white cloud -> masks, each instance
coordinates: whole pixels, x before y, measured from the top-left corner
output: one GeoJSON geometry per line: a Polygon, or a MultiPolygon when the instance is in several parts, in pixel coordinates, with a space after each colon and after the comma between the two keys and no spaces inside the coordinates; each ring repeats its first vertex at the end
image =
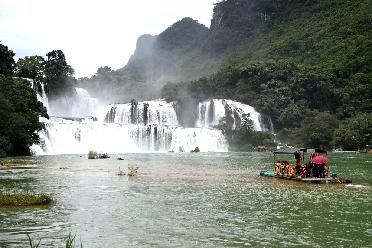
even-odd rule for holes
{"type": "Polygon", "coordinates": [[[17,58],[35,54],[43,55],[54,49],[61,49],[65,54],[68,61],[74,68],[77,76],[89,76],[95,73],[99,66],[107,65],[116,69],[124,66],[135,48],[137,38],[142,34],[158,34],[172,24],[184,17],[192,17],[208,27],[212,16],[213,4],[217,0],[87,0],[0,0],[0,41],[15,52],[17,58]]]}

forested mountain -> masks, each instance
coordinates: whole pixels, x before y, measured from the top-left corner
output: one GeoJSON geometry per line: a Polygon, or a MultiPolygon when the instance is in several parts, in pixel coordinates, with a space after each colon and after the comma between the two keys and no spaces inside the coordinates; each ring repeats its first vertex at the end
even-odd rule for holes
{"type": "MultiPolygon", "coordinates": [[[[279,140],[295,144],[329,147],[333,145],[356,149],[372,143],[372,100],[372,4],[370,0],[225,0],[215,3],[211,26],[207,28],[191,18],[185,18],[175,23],[158,35],[143,35],[138,38],[136,49],[125,67],[118,70],[112,70],[107,66],[100,67],[94,76],[77,80],[73,77],[73,70],[68,64],[62,51],[56,50],[47,54],[47,60],[39,56],[33,56],[18,60],[16,64],[12,61],[0,64],[0,75],[15,71],[17,76],[31,78],[36,81],[43,81],[49,90],[49,96],[52,100],[67,93],[73,94],[73,86],[83,87],[104,103],[128,102],[132,99],[145,100],[162,97],[168,100],[177,100],[180,106],[194,111],[198,101],[210,98],[228,98],[252,105],[263,114],[266,121],[272,121],[279,140]],[[344,131],[353,130],[352,134],[344,131]]],[[[242,139],[231,143],[241,144],[250,139],[250,133],[245,130],[236,130],[237,134],[231,135],[242,139]]],[[[195,122],[189,118],[194,114],[186,113],[180,122],[189,125],[195,122]]],[[[229,128],[229,119],[221,127],[225,133],[233,134],[229,128]]]]}
{"type": "MultiPolygon", "coordinates": [[[[123,69],[112,71],[108,68],[101,68],[93,78],[80,81],[83,85],[101,93],[108,87],[110,92],[116,92],[116,101],[127,101],[133,98],[146,99],[159,97],[159,89],[166,84],[162,91],[162,96],[169,100],[178,100],[181,105],[195,105],[196,101],[214,97],[229,98],[251,104],[273,122],[281,140],[309,145],[330,145],[333,131],[337,126],[324,125],[322,132],[331,133],[325,138],[320,140],[316,138],[304,141],[306,135],[301,134],[304,121],[315,120],[314,116],[323,116],[325,121],[334,124],[333,118],[340,121],[372,111],[372,75],[372,3],[368,0],[349,1],[341,0],[224,0],[216,3],[210,28],[206,28],[190,18],[186,18],[176,23],[157,36],[145,35],[138,39],[136,51],[123,69]],[[328,113],[331,118],[321,113],[328,113]],[[106,72],[104,77],[102,71],[106,72]]],[[[365,141],[357,146],[362,146],[372,140],[365,141]]]]}
{"type": "Polygon", "coordinates": [[[269,0],[265,1],[245,0],[227,0],[216,4],[208,39],[203,48],[213,54],[221,53],[229,60],[215,73],[202,79],[176,84],[166,84],[161,95],[169,100],[195,99],[200,100],[213,97],[230,98],[251,104],[273,121],[279,140],[312,146],[323,146],[338,145],[348,147],[345,143],[347,139],[354,144],[353,148],[361,147],[372,142],[370,135],[372,131],[371,124],[372,96],[372,3],[366,0],[360,1],[347,1],[337,0],[323,1],[269,0]],[[355,125],[355,120],[362,120],[364,115],[364,121],[360,124],[365,136],[358,134],[352,134],[357,141],[352,141],[351,135],[340,139],[341,130],[336,130],[337,137],[332,136],[340,120],[344,131],[347,123],[355,125]],[[345,122],[346,118],[352,118],[345,122]]]}
{"type": "Polygon", "coordinates": [[[80,85],[89,88],[92,94],[98,97],[101,95],[110,95],[114,97],[116,101],[128,101],[133,98],[140,99],[151,99],[160,97],[160,91],[162,86],[167,82],[178,82],[188,80],[194,80],[209,74],[221,63],[209,58],[207,54],[203,51],[203,44],[205,44],[209,35],[209,29],[191,18],[185,18],[173,24],[159,35],[143,35],[138,38],[135,52],[130,58],[127,64],[124,68],[115,71],[111,71],[110,67],[103,67],[98,70],[96,75],[88,79],[86,78],[80,80],[80,85]]]}

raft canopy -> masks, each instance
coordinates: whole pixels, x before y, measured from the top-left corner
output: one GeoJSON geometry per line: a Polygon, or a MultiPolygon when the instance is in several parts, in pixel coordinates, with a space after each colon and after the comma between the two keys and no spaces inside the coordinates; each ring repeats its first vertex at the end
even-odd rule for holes
{"type": "Polygon", "coordinates": [[[300,149],[294,148],[281,148],[283,149],[279,149],[273,152],[275,154],[293,154],[298,151],[300,151],[300,149]]]}
{"type": "Polygon", "coordinates": [[[295,152],[314,153],[314,152],[318,153],[327,154],[327,151],[323,150],[324,149],[314,148],[281,148],[283,149],[279,149],[273,152],[275,156],[275,154],[294,154],[295,152]]]}

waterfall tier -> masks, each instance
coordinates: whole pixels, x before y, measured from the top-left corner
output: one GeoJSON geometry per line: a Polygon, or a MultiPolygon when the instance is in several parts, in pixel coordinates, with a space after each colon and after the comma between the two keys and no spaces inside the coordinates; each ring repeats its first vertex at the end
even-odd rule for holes
{"type": "MultiPolygon", "coordinates": [[[[198,147],[201,152],[228,152],[228,144],[222,132],[213,127],[219,124],[223,117],[232,117],[234,127],[241,122],[245,115],[249,114],[256,130],[262,130],[260,123],[260,115],[251,106],[229,100],[215,99],[199,103],[198,108],[198,118],[194,128],[185,128],[179,125],[177,118],[175,103],[168,103],[162,100],[157,100],[141,102],[132,101],[126,104],[113,104],[106,106],[99,106],[98,100],[91,97],[87,91],[76,87],[76,99],[64,106],[70,106],[63,111],[71,113],[69,118],[55,117],[48,119],[40,118],[45,127],[39,134],[41,141],[39,145],[33,145],[32,149],[37,155],[44,154],[85,154],[92,150],[99,152],[113,153],[167,151],[182,152],[188,152],[198,147]],[[82,117],[82,116],[91,115],[96,117],[82,117]]],[[[48,104],[46,96],[41,93],[37,98],[48,104]]]]}
{"type": "Polygon", "coordinates": [[[260,114],[251,106],[234,101],[225,99],[213,99],[199,103],[198,108],[198,118],[196,122],[196,127],[212,127],[218,125],[223,118],[229,116],[233,121],[233,128],[234,128],[241,123],[245,115],[249,116],[253,123],[254,129],[257,131],[262,131],[263,129],[260,120],[260,114]]]}
{"type": "Polygon", "coordinates": [[[32,147],[39,154],[84,154],[91,150],[110,153],[165,151],[189,151],[197,147],[202,151],[207,151],[226,152],[228,149],[225,138],[219,130],[204,128],[185,128],[174,126],[164,126],[153,124],[141,125],[143,124],[131,124],[127,125],[116,123],[109,123],[97,121],[93,118],[83,118],[76,120],[52,117],[49,120],[43,119],[45,127],[39,134],[41,139],[41,145],[32,147]]]}
{"type": "Polygon", "coordinates": [[[138,102],[134,101],[128,104],[115,104],[107,106],[103,110],[103,116],[101,112],[99,119],[106,122],[113,123],[118,123],[126,125],[133,124],[145,124],[143,125],[151,124],[176,126],[178,125],[177,116],[174,107],[172,103],[168,103],[162,100],[158,100],[154,101],[138,102]]]}
{"type": "Polygon", "coordinates": [[[35,80],[29,79],[25,79],[28,80],[30,82],[32,90],[33,88],[37,94],[37,100],[43,104],[49,113],[50,110],[49,107],[49,103],[48,98],[45,91],[45,87],[44,83],[37,83],[33,81],[35,80]]]}
{"type": "Polygon", "coordinates": [[[100,105],[98,99],[91,97],[87,90],[80,88],[75,88],[75,92],[72,94],[57,98],[49,101],[49,110],[48,114],[51,116],[77,117],[76,118],[84,116],[95,116],[97,111],[100,105]]]}

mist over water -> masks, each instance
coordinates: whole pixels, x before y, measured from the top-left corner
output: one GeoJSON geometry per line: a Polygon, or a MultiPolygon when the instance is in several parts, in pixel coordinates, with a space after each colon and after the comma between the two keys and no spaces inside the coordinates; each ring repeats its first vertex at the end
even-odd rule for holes
{"type": "Polygon", "coordinates": [[[67,95],[63,97],[60,97],[49,102],[50,107],[48,111],[50,116],[71,117],[95,116],[97,109],[100,105],[99,99],[94,98],[89,95],[88,91],[82,88],[75,88],[75,94],[71,95],[67,95]]]}
{"type": "Polygon", "coordinates": [[[202,152],[228,152],[228,143],[220,130],[215,128],[226,114],[230,114],[234,121],[234,126],[242,121],[243,117],[248,114],[253,122],[255,130],[261,131],[260,115],[251,106],[225,99],[213,99],[197,104],[198,116],[194,126],[185,128],[179,122],[176,111],[176,102],[168,103],[161,99],[141,102],[133,100],[129,103],[104,105],[96,98],[91,97],[88,91],[82,88],[75,88],[76,93],[72,96],[51,101],[47,99],[43,88],[42,92],[38,93],[38,98],[43,99],[43,103],[48,105],[50,119],[40,118],[46,127],[39,132],[40,144],[31,146],[35,155],[54,154],[86,154],[91,150],[99,152],[111,153],[136,152],[189,152],[197,147],[202,152]]]}

